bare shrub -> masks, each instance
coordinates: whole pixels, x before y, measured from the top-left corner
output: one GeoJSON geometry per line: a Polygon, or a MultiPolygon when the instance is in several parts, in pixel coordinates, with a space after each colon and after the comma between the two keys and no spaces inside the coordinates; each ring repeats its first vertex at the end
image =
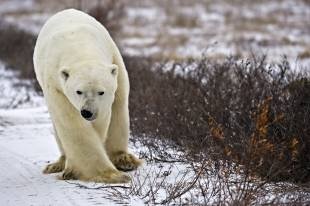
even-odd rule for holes
{"type": "MultiPolygon", "coordinates": [[[[162,162],[158,161],[157,152],[155,155],[153,151],[147,150],[143,146],[139,149],[143,149],[148,165],[132,173],[133,178],[131,183],[124,185],[109,185],[78,183],[69,181],[70,184],[75,184],[79,187],[84,189],[99,190],[104,190],[103,194],[105,198],[118,202],[120,204],[131,204],[134,198],[142,200],[144,204],[151,205],[257,205],[266,204],[277,205],[285,203],[288,204],[305,205],[309,199],[309,192],[306,188],[287,183],[271,184],[267,181],[264,181],[252,175],[244,169],[246,167],[226,161],[215,161],[209,158],[206,154],[201,161],[195,162],[191,161],[177,162],[166,162],[164,158],[162,162]]],[[[162,147],[162,143],[158,142],[162,151],[165,146],[162,147]]]]}
{"type": "Polygon", "coordinates": [[[190,15],[178,12],[173,17],[172,16],[169,22],[172,26],[180,27],[184,27],[191,28],[198,27],[199,25],[198,19],[198,15],[190,15]]]}
{"type": "Polygon", "coordinates": [[[264,58],[240,61],[229,59],[223,63],[211,63],[205,58],[198,60],[190,60],[186,62],[177,62],[170,64],[162,64],[154,67],[149,59],[130,59],[126,60],[131,82],[131,92],[130,105],[132,129],[133,134],[167,138],[183,148],[195,158],[199,158],[200,152],[207,152],[212,158],[231,159],[248,166],[248,170],[261,175],[265,178],[278,181],[291,180],[297,182],[305,182],[309,180],[308,172],[310,159],[309,149],[310,143],[309,139],[310,131],[306,128],[309,123],[309,79],[293,74],[286,59],[277,65],[268,66],[264,58]]]}
{"type": "Polygon", "coordinates": [[[33,54],[36,37],[33,35],[17,28],[11,25],[6,24],[0,21],[0,58],[6,62],[11,67],[18,70],[22,75],[22,77],[29,78],[34,78],[33,65],[32,56],[33,54]]]}

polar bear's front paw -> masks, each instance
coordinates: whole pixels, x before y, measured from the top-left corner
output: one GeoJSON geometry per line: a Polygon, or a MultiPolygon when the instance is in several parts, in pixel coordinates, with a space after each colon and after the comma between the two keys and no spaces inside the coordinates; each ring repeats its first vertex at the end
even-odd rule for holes
{"type": "Polygon", "coordinates": [[[114,169],[108,170],[102,172],[98,175],[92,177],[87,177],[78,173],[78,172],[71,169],[65,169],[63,173],[60,175],[58,177],[59,180],[80,180],[89,182],[106,183],[127,183],[131,181],[131,177],[127,174],[124,172],[119,171],[114,169]]]}
{"type": "Polygon", "coordinates": [[[100,175],[93,178],[90,178],[89,181],[99,182],[108,183],[127,183],[131,181],[131,178],[127,173],[116,170],[109,170],[102,172],[100,175]]]}
{"type": "Polygon", "coordinates": [[[137,169],[143,162],[144,161],[137,158],[133,155],[125,152],[118,152],[114,154],[113,154],[111,158],[111,160],[117,169],[124,171],[131,171],[137,169]]]}
{"type": "Polygon", "coordinates": [[[61,156],[58,161],[55,162],[47,165],[43,171],[44,174],[57,173],[63,171],[65,167],[65,156],[61,156]]]}

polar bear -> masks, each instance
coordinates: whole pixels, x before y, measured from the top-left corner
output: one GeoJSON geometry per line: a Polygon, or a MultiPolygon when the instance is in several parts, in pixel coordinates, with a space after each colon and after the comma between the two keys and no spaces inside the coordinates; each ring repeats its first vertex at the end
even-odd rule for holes
{"type": "Polygon", "coordinates": [[[143,162],[128,152],[129,122],[128,100],[129,92],[129,84],[128,75],[121,55],[116,45],[105,28],[100,23],[90,16],[78,10],[70,9],[59,12],[51,17],[45,24],[39,34],[36,44],[33,57],[35,73],[44,95],[55,131],[55,137],[62,155],[57,162],[48,165],[43,172],[48,173],[62,172],[59,179],[77,179],[87,181],[110,183],[124,183],[130,181],[130,176],[124,172],[136,169],[143,162]]]}

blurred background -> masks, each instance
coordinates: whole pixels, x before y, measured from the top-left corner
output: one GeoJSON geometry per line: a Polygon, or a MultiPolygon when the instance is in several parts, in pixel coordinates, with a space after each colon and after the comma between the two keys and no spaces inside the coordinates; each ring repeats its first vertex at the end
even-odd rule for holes
{"type": "Polygon", "coordinates": [[[222,59],[228,56],[247,58],[253,53],[266,54],[271,61],[277,61],[285,54],[291,63],[306,64],[310,62],[310,0],[304,0],[189,0],[93,0],[0,0],[0,17],[2,22],[6,22],[31,33],[37,34],[45,21],[54,13],[66,8],[76,8],[92,14],[109,28],[125,55],[150,56],[157,58],[176,59],[191,57],[200,57],[202,53],[206,53],[209,58],[216,59],[222,59]]]}

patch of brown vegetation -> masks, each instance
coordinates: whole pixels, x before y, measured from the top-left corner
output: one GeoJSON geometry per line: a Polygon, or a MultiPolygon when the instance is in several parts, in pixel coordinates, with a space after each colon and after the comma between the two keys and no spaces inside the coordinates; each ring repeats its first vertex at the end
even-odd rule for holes
{"type": "Polygon", "coordinates": [[[197,160],[199,154],[203,152],[216,159],[230,159],[244,165],[248,170],[260,175],[265,178],[278,181],[291,180],[297,182],[303,182],[308,181],[310,177],[308,172],[310,157],[310,143],[309,139],[310,131],[306,125],[310,123],[308,116],[310,111],[308,97],[310,93],[309,80],[292,74],[287,60],[268,68],[264,59],[260,60],[255,59],[238,63],[232,59],[220,64],[210,63],[207,59],[197,60],[190,60],[186,62],[176,62],[172,64],[162,64],[155,66],[149,59],[127,58],[126,62],[131,82],[130,109],[131,113],[132,133],[138,136],[144,135],[153,138],[169,139],[189,153],[197,160]]]}
{"type": "Polygon", "coordinates": [[[32,56],[33,54],[36,37],[32,35],[13,26],[0,22],[0,58],[8,64],[11,68],[18,69],[21,73],[22,77],[29,78],[34,78],[33,65],[32,56]]]}
{"type": "Polygon", "coordinates": [[[307,49],[305,50],[298,55],[299,58],[301,59],[305,59],[310,58],[310,49],[307,49]]]}

